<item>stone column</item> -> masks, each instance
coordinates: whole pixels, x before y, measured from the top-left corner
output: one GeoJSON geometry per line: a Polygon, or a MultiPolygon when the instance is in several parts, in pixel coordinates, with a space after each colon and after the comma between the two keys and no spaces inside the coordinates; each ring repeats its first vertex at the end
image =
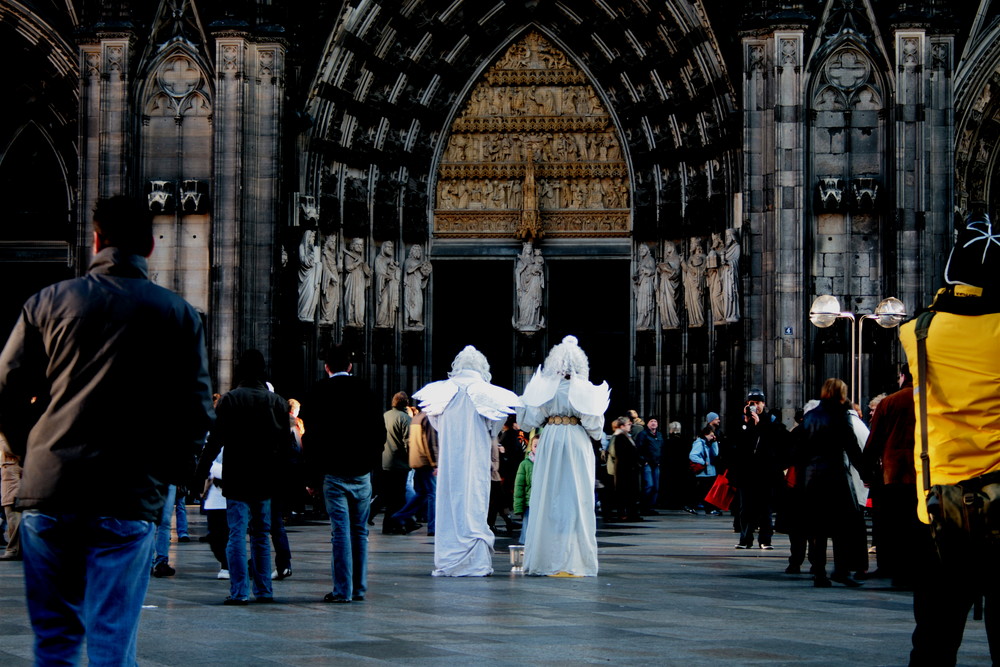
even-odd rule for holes
{"type": "Polygon", "coordinates": [[[77,243],[80,271],[86,270],[91,255],[90,226],[94,205],[99,198],[120,194],[127,194],[127,151],[126,132],[129,122],[129,81],[128,76],[132,35],[120,33],[98,34],[97,40],[80,44],[80,187],[77,243]]]}
{"type": "Polygon", "coordinates": [[[785,422],[791,423],[795,408],[802,402],[804,319],[803,294],[808,292],[804,272],[804,137],[803,76],[804,30],[796,27],[786,27],[767,35],[744,36],[745,182],[744,189],[747,195],[744,235],[749,234],[749,255],[752,279],[746,301],[750,332],[747,352],[746,389],[751,385],[765,389],[770,407],[781,409],[785,422]]]}
{"type": "Polygon", "coordinates": [[[954,132],[952,70],[954,59],[953,37],[945,35],[929,38],[924,28],[908,27],[895,31],[895,46],[897,81],[895,105],[895,162],[898,295],[910,313],[929,303],[935,291],[942,283],[943,255],[950,244],[949,236],[954,206],[954,170],[952,137],[954,132]]]}
{"type": "Polygon", "coordinates": [[[243,350],[256,348],[270,360],[276,313],[274,304],[277,287],[276,235],[281,217],[279,195],[281,132],[284,96],[285,44],[255,41],[247,34],[236,32],[216,33],[216,98],[214,116],[215,193],[213,223],[213,309],[211,315],[212,346],[215,362],[215,374],[220,387],[229,388],[235,358],[243,350]]]}

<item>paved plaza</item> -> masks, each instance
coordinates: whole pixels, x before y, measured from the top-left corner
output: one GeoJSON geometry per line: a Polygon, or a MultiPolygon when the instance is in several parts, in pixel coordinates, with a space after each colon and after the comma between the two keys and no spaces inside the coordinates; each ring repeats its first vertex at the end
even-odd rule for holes
{"type": "MultiPolygon", "coordinates": [[[[278,604],[223,607],[229,583],[215,579],[218,568],[206,543],[171,544],[171,562],[177,569],[176,577],[151,580],[139,634],[139,662],[143,665],[335,665],[347,664],[466,665],[566,665],[589,664],[653,665],[788,664],[847,665],[900,665],[906,662],[912,625],[911,596],[871,581],[859,589],[815,589],[808,576],[786,576],[787,538],[776,535],[774,551],[737,551],[730,517],[693,516],[669,511],[636,524],[599,525],[600,576],[580,579],[523,577],[509,574],[508,538],[498,537],[494,576],[486,578],[432,578],[433,541],[424,535],[388,536],[372,531],[368,600],[339,606],[320,602],[331,587],[328,525],[317,521],[289,528],[294,575],[273,585],[278,604]]],[[[0,562],[0,666],[30,665],[32,637],[23,598],[23,580],[20,563],[0,562]]],[[[970,621],[958,661],[966,666],[990,663],[983,623],[970,621]]],[[[192,535],[204,534],[204,518],[192,513],[192,535]]]]}

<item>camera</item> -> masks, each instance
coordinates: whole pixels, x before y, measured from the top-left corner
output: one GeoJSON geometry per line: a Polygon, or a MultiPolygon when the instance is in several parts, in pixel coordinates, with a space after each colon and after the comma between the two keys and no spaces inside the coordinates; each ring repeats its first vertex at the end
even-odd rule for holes
{"type": "Polygon", "coordinates": [[[749,402],[745,408],[744,411],[745,416],[749,418],[753,414],[757,413],[757,407],[755,403],[749,402]]]}

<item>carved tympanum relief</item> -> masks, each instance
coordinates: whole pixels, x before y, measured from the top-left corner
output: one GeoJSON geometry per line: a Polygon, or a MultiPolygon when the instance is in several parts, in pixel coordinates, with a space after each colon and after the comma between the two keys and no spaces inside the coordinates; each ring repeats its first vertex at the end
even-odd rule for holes
{"type": "Polygon", "coordinates": [[[508,50],[475,86],[459,117],[454,121],[439,170],[436,197],[434,231],[437,236],[537,238],[541,236],[626,236],[629,232],[630,186],[620,140],[596,91],[565,54],[537,32],[530,32],[508,50]]]}

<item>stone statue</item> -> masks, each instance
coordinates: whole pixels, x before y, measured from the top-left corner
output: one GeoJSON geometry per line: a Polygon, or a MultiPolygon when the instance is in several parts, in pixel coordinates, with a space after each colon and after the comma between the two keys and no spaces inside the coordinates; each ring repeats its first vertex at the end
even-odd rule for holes
{"type": "Polygon", "coordinates": [[[739,280],[739,261],[741,254],[741,246],[736,235],[736,229],[728,228],[725,232],[724,261],[724,270],[720,271],[722,279],[722,285],[724,300],[724,322],[729,323],[738,322],[740,317],[738,284],[739,280]]]}
{"type": "Polygon", "coordinates": [[[403,266],[404,276],[403,280],[404,292],[404,330],[413,331],[419,331],[424,329],[424,291],[428,283],[432,270],[431,263],[424,258],[421,245],[412,245],[403,266]]]}
{"type": "Polygon", "coordinates": [[[639,245],[636,273],[633,275],[634,291],[636,302],[636,320],[635,331],[641,331],[654,329],[654,310],[656,286],[656,264],[648,246],[644,244],[639,245]]]}
{"type": "Polygon", "coordinates": [[[337,237],[334,233],[325,237],[321,253],[321,265],[322,269],[320,307],[320,323],[331,325],[336,324],[341,300],[341,289],[342,261],[338,248],[337,237]]]}
{"type": "Polygon", "coordinates": [[[364,260],[364,242],[362,238],[354,238],[344,253],[344,271],[346,272],[344,301],[345,319],[346,326],[363,328],[365,324],[366,290],[370,286],[372,273],[371,268],[364,260]]]}
{"type": "Polygon", "coordinates": [[[723,285],[724,259],[724,249],[721,235],[717,233],[711,233],[711,246],[707,258],[707,284],[713,324],[725,324],[725,298],[723,285]]]}
{"type": "Polygon", "coordinates": [[[677,329],[681,325],[677,305],[677,297],[680,292],[681,274],[681,257],[677,254],[675,243],[668,241],[665,245],[663,260],[657,265],[659,280],[657,295],[657,303],[660,316],[661,329],[677,329]]]}
{"type": "Polygon", "coordinates": [[[517,310],[514,320],[514,326],[519,331],[527,333],[533,333],[545,327],[541,312],[544,284],[544,261],[541,254],[541,250],[534,249],[532,242],[528,241],[523,244],[522,252],[518,257],[515,264],[515,282],[517,294],[517,310]]]}
{"type": "Polygon", "coordinates": [[[298,317],[300,321],[312,323],[315,318],[320,296],[320,284],[322,267],[320,261],[320,249],[316,242],[317,232],[312,229],[306,229],[303,234],[298,250],[299,259],[298,276],[298,317]]]}
{"type": "Polygon", "coordinates": [[[401,273],[401,268],[394,255],[394,245],[392,241],[384,241],[375,262],[376,298],[377,296],[375,326],[377,328],[391,328],[395,326],[399,309],[401,273]]]}
{"type": "Polygon", "coordinates": [[[701,327],[705,325],[703,306],[705,270],[706,259],[700,238],[691,238],[690,253],[688,259],[681,262],[685,297],[685,305],[688,318],[688,328],[701,327]]]}

